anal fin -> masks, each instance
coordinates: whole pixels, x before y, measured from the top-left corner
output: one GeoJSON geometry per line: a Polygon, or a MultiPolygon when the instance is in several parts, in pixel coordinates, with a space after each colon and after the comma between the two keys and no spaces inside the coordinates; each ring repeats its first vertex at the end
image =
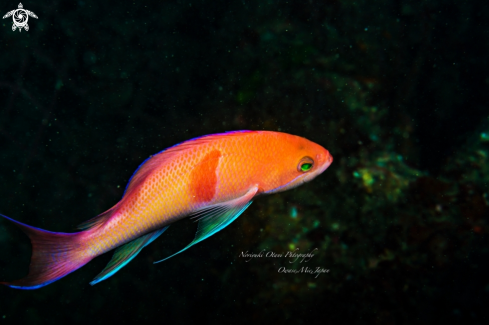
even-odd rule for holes
{"type": "Polygon", "coordinates": [[[170,226],[166,226],[153,232],[140,237],[116,249],[112,258],[102,272],[96,276],[90,284],[93,285],[108,278],[114,274],[118,271],[133,259],[144,247],[148,245],[152,242],[164,232],[170,226]]]}

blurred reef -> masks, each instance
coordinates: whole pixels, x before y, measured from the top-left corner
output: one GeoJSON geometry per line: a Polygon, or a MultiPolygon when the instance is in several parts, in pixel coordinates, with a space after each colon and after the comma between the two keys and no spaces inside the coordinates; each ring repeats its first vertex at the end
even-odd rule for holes
{"type": "MultiPolygon", "coordinates": [[[[489,4],[482,1],[312,0],[266,1],[198,1],[129,2],[81,1],[24,3],[24,8],[33,11],[39,18],[29,20],[30,31],[12,32],[10,19],[1,20],[0,43],[0,212],[27,224],[54,231],[73,232],[76,225],[112,207],[120,199],[128,179],[143,160],[169,146],[200,135],[240,129],[274,130],[300,135],[325,146],[335,158],[331,167],[317,179],[297,189],[257,200],[230,227],[180,255],[158,265],[151,264],[189,243],[196,228],[192,221],[176,224],[115,276],[91,288],[88,283],[110,259],[109,253],[56,283],[32,292],[0,288],[0,324],[114,323],[144,322],[262,324],[487,324],[489,296],[489,193],[488,52],[489,4]],[[318,248],[311,261],[290,263],[288,259],[258,258],[246,262],[240,253],[267,251],[283,253],[297,249],[303,254],[318,248]],[[279,267],[296,268],[303,266],[328,268],[330,273],[318,275],[278,273],[279,267]]],[[[0,280],[18,278],[27,272],[30,246],[26,237],[8,224],[0,223],[0,280]]],[[[16,3],[1,2],[0,15],[17,7],[16,3]]]]}

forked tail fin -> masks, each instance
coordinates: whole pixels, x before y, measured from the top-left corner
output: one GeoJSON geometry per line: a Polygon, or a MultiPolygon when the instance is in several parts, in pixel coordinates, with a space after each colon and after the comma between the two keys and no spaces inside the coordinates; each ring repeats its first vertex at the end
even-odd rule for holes
{"type": "Polygon", "coordinates": [[[0,216],[8,220],[16,225],[20,228],[29,236],[32,246],[32,256],[28,275],[21,279],[9,282],[0,282],[2,284],[19,289],[37,289],[53,282],[78,269],[90,261],[93,257],[85,255],[80,240],[80,235],[84,232],[72,233],[56,233],[29,226],[2,215],[0,216]]]}

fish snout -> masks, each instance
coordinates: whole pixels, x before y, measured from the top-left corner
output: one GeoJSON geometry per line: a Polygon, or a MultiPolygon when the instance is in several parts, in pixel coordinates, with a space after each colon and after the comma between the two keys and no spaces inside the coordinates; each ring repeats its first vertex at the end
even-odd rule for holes
{"type": "Polygon", "coordinates": [[[313,172],[308,174],[303,178],[303,182],[305,183],[310,181],[322,173],[330,166],[333,161],[333,157],[332,156],[329,152],[328,150],[324,149],[324,152],[322,152],[316,155],[316,159],[319,167],[314,171],[313,172]]]}
{"type": "Polygon", "coordinates": [[[321,171],[322,172],[330,166],[333,161],[333,158],[329,151],[323,148],[323,150],[322,152],[317,154],[316,157],[317,162],[320,167],[321,171]]]}
{"type": "Polygon", "coordinates": [[[333,161],[333,157],[332,156],[329,152],[329,151],[326,150],[327,154],[327,158],[326,162],[327,166],[326,168],[327,168],[331,165],[333,161]]]}

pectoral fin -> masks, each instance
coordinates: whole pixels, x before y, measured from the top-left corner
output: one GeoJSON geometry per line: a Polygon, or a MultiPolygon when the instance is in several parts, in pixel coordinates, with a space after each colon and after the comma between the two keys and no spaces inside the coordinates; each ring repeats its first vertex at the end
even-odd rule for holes
{"type": "Polygon", "coordinates": [[[108,278],[114,274],[118,271],[133,259],[144,247],[148,245],[152,242],[166,230],[170,226],[167,226],[158,230],[138,238],[116,249],[112,258],[102,272],[96,276],[94,280],[89,284],[93,285],[108,278]]]}
{"type": "Polygon", "coordinates": [[[236,199],[211,206],[196,212],[192,217],[196,217],[199,218],[199,223],[195,238],[191,243],[181,250],[174,254],[166,258],[153,263],[155,264],[164,261],[186,250],[192,246],[216,233],[224,228],[240,216],[248,206],[252,203],[252,199],[258,191],[258,187],[255,186],[248,191],[245,195],[236,199]]]}

